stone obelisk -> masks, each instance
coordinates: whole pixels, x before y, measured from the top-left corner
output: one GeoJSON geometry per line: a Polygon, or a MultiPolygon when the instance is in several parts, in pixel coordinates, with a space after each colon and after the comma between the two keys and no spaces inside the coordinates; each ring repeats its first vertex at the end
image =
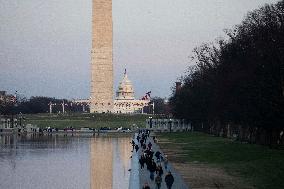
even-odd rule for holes
{"type": "Polygon", "coordinates": [[[91,83],[90,112],[105,113],[113,111],[113,74],[112,51],[113,35],[112,12],[112,0],[93,0],[92,27],[92,40],[91,63],[91,83]]]}

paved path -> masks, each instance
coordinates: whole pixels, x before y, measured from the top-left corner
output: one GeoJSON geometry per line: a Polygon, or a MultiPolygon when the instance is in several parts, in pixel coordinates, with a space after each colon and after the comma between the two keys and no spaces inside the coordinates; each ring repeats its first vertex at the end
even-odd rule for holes
{"type": "MultiPolygon", "coordinates": [[[[150,173],[147,169],[145,164],[144,169],[140,169],[139,158],[142,152],[141,151],[141,147],[136,154],[135,150],[133,151],[132,160],[132,166],[129,189],[142,189],[143,186],[146,181],[149,185],[151,189],[156,189],[155,182],[150,179],[150,173]],[[136,180],[138,180],[137,173],[139,173],[139,182],[136,180]],[[139,187],[136,186],[139,185],[139,187]]],[[[162,164],[162,168],[163,166],[164,173],[162,176],[162,182],[161,189],[167,189],[164,178],[167,173],[167,171],[171,171],[172,174],[175,180],[173,184],[172,189],[189,189],[189,188],[184,182],[182,178],[172,166],[170,162],[168,164],[168,169],[166,170],[163,163],[162,164]]],[[[150,141],[153,145],[152,148],[154,152],[159,151],[162,153],[163,157],[165,156],[157,144],[153,141],[152,137],[148,137],[146,143],[147,145],[150,141]]],[[[134,136],[135,138],[134,142],[139,143],[136,139],[137,133],[134,136]]],[[[156,163],[156,158],[154,155],[154,157],[156,163]]]]}
{"type": "MultiPolygon", "coordinates": [[[[131,169],[129,185],[129,189],[140,189],[140,179],[139,175],[140,173],[139,160],[138,153],[135,152],[135,149],[132,154],[131,165],[131,169]]],[[[135,136],[135,141],[137,141],[136,138],[137,134],[133,135],[135,136]]]]}

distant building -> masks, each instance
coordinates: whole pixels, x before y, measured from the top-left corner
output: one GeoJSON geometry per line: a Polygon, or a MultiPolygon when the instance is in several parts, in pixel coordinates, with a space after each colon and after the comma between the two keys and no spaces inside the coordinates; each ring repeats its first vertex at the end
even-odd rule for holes
{"type": "Polygon", "coordinates": [[[112,112],[115,113],[143,113],[143,109],[144,107],[149,105],[150,100],[147,96],[147,98],[143,98],[143,100],[135,100],[134,94],[134,90],[132,84],[132,83],[128,78],[126,71],[126,69],[123,78],[118,87],[118,89],[116,93],[116,97],[114,101],[114,107],[112,112]]]}
{"type": "MultiPolygon", "coordinates": [[[[132,83],[128,78],[127,74],[125,69],[125,72],[122,80],[120,83],[116,92],[116,96],[114,101],[113,102],[113,109],[109,110],[109,113],[127,114],[136,113],[144,113],[143,111],[144,107],[145,107],[149,106],[150,102],[150,94],[151,92],[146,93],[146,97],[145,95],[141,100],[137,100],[135,99],[134,90],[132,83]]],[[[88,99],[79,99],[73,101],[74,103],[83,105],[84,106],[82,107],[91,105],[92,101],[88,99]]],[[[90,113],[93,113],[92,109],[90,113]]],[[[93,104],[96,105],[97,103],[93,104]]]]}
{"type": "Polygon", "coordinates": [[[0,115],[0,133],[3,132],[11,132],[18,129],[18,121],[17,119],[10,116],[8,116],[0,115]]]}
{"type": "Polygon", "coordinates": [[[2,104],[6,104],[15,103],[16,101],[16,97],[13,95],[9,94],[8,95],[6,91],[0,91],[0,105],[2,104]]]}

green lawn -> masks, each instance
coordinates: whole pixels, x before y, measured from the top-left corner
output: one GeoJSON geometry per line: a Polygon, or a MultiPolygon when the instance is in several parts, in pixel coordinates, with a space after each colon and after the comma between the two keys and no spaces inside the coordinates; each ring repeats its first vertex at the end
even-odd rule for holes
{"type": "Polygon", "coordinates": [[[284,188],[284,150],[270,149],[268,147],[264,146],[249,144],[245,144],[220,137],[216,137],[201,133],[194,132],[192,133],[167,133],[159,134],[159,137],[165,139],[170,140],[172,143],[161,144],[162,147],[170,148],[181,147],[184,153],[181,159],[186,162],[199,162],[211,166],[223,168],[228,174],[241,177],[248,183],[250,183],[257,188],[282,189],[284,188]]]}
{"type": "Polygon", "coordinates": [[[146,118],[148,118],[148,115],[129,115],[107,114],[64,114],[66,115],[58,114],[35,114],[31,115],[24,115],[25,119],[25,124],[29,124],[28,123],[36,125],[41,128],[49,127],[55,127],[61,129],[68,127],[72,127],[76,128],[87,127],[93,128],[108,127],[113,128],[122,127],[131,128],[134,124],[139,127],[145,127],[146,122],[146,118]]]}

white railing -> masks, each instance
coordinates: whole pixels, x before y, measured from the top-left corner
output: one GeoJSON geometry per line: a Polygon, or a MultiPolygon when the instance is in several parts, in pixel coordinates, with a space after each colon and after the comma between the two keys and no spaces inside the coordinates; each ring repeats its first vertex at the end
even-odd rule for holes
{"type": "Polygon", "coordinates": [[[191,123],[190,122],[186,122],[186,120],[182,119],[156,119],[148,118],[150,119],[146,119],[146,128],[154,131],[169,132],[187,131],[191,131],[192,129],[191,123]]]}

